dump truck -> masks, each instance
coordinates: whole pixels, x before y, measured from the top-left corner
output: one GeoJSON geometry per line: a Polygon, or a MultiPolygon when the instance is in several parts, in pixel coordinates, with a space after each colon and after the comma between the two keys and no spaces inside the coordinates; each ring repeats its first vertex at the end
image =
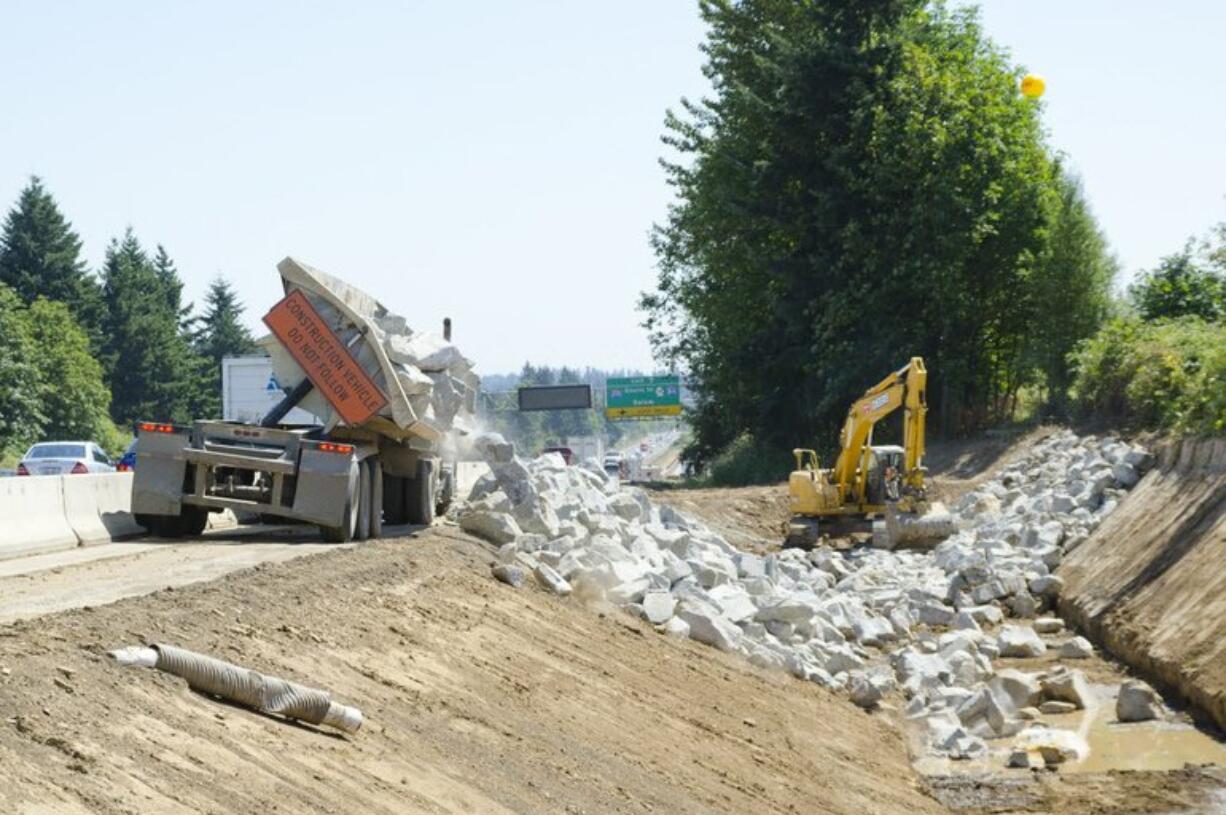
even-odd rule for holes
{"type": "Polygon", "coordinates": [[[939,503],[928,501],[923,462],[925,447],[927,369],[922,358],[913,356],[907,364],[887,376],[851,405],[840,434],[840,452],[832,468],[822,468],[816,450],[804,448],[792,450],[796,465],[789,478],[789,506],[793,516],[785,528],[787,546],[811,548],[824,531],[842,535],[872,525],[876,544],[890,549],[901,545],[934,543],[954,533],[953,517],[939,503]],[[873,426],[899,409],[903,410],[903,445],[873,445],[873,426]]]}
{"type": "Polygon", "coordinates": [[[317,525],[326,540],[340,542],[380,536],[384,524],[429,524],[450,502],[453,490],[455,437],[471,431],[478,383],[471,364],[450,342],[450,321],[445,322],[442,336],[415,332],[372,297],[350,285],[289,257],[278,264],[286,296],[263,317],[270,334],[259,342],[269,355],[284,398],[259,421],[196,420],[189,424],[150,420],[138,422],[132,509],[138,521],[155,535],[172,538],[200,534],[210,513],[224,510],[317,525]],[[320,424],[286,424],[284,418],[295,406],[320,419],[320,424]]]}

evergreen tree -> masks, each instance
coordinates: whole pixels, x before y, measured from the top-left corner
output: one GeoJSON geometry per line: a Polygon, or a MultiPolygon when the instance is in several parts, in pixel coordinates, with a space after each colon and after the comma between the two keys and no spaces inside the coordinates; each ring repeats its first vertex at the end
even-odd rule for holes
{"type": "Polygon", "coordinates": [[[113,239],[107,250],[103,271],[103,295],[107,311],[105,328],[107,380],[112,394],[112,417],[121,425],[142,419],[185,421],[191,418],[191,409],[199,368],[197,360],[180,328],[180,315],[166,295],[166,286],[129,227],[121,241],[113,239]]]}
{"type": "Polygon", "coordinates": [[[195,321],[193,345],[202,362],[204,370],[200,380],[202,384],[196,400],[196,412],[202,416],[221,416],[221,366],[223,357],[253,353],[258,349],[250,332],[241,319],[244,309],[232,287],[225,279],[218,277],[212,281],[205,299],[205,313],[195,321]]]}
{"type": "Polygon", "coordinates": [[[101,321],[101,300],[97,281],[87,273],[85,262],[80,257],[81,241],[37,176],[32,178],[6,217],[0,236],[0,282],[7,284],[26,305],[41,297],[67,304],[89,335],[95,351],[99,346],[101,321]]]}
{"type": "Polygon", "coordinates": [[[183,283],[178,275],[177,268],[162,244],[157,244],[156,252],[152,262],[155,273],[163,290],[167,305],[179,315],[179,319],[185,330],[190,330],[192,304],[183,305],[182,300],[183,283]]]}
{"type": "Polygon", "coordinates": [[[22,454],[28,445],[39,438],[46,420],[41,408],[40,397],[43,391],[43,382],[34,359],[35,347],[30,334],[27,315],[19,297],[6,285],[0,284],[0,455],[22,454]]]}
{"type": "Polygon", "coordinates": [[[91,355],[88,336],[78,324],[65,304],[40,298],[29,307],[29,329],[34,349],[33,360],[39,370],[41,382],[40,396],[47,434],[59,439],[90,439],[112,449],[118,445],[115,428],[108,415],[111,398],[103,378],[102,365],[91,355]]]}

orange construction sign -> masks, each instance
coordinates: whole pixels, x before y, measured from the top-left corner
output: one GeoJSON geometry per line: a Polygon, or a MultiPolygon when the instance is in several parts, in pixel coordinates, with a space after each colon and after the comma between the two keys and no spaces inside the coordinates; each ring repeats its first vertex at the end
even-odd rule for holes
{"type": "Polygon", "coordinates": [[[352,426],[363,423],[387,404],[387,397],[360,366],[300,290],[295,290],[278,303],[263,317],[263,321],[306,373],[309,379],[346,422],[352,426]]]}

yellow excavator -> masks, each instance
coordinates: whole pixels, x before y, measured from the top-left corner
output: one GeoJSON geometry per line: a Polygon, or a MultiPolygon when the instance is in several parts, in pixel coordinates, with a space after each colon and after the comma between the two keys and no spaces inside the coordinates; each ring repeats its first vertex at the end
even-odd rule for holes
{"type": "Polygon", "coordinates": [[[881,523],[873,525],[874,545],[887,547],[941,540],[954,532],[953,518],[938,504],[929,504],[925,486],[923,460],[925,448],[926,391],[927,373],[921,357],[915,357],[873,387],[851,406],[840,436],[841,450],[833,468],[822,469],[815,450],[794,449],[796,468],[789,477],[789,505],[793,516],[787,527],[787,546],[812,547],[824,531],[840,535],[865,528],[866,523],[881,515],[881,523]],[[900,408],[904,409],[903,446],[871,444],[874,425],[900,408]]]}

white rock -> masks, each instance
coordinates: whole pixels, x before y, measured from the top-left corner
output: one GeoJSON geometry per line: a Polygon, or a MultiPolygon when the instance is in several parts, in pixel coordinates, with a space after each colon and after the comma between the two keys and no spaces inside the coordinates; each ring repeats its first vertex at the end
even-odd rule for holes
{"type": "Polygon", "coordinates": [[[677,611],[676,615],[689,625],[691,638],[725,651],[734,651],[742,636],[740,629],[733,623],[722,616],[694,610],[684,606],[677,611]]]}
{"type": "Polygon", "coordinates": [[[758,610],[747,591],[738,583],[727,583],[711,588],[708,594],[719,606],[725,617],[735,623],[753,618],[758,610]]]}
{"type": "Polygon", "coordinates": [[[1033,626],[1035,631],[1040,634],[1057,634],[1064,630],[1064,622],[1060,618],[1052,617],[1042,617],[1035,620],[1033,626]]]}
{"type": "Polygon", "coordinates": [[[680,638],[689,638],[690,634],[690,626],[685,621],[674,616],[669,619],[663,624],[663,628],[666,634],[680,638]]]}
{"type": "Polygon", "coordinates": [[[493,566],[491,571],[492,575],[498,580],[515,588],[521,587],[524,581],[524,570],[518,566],[504,563],[493,566]]]}
{"type": "Polygon", "coordinates": [[[1163,708],[1160,698],[1154,689],[1145,683],[1138,680],[1128,680],[1121,685],[1116,705],[1117,719],[1122,722],[1132,722],[1152,720],[1163,716],[1163,708]]]}
{"type": "Polygon", "coordinates": [[[997,639],[997,643],[1002,657],[1037,657],[1046,652],[1046,646],[1032,628],[1022,626],[1003,626],[997,639]]]}
{"type": "Polygon", "coordinates": [[[1039,680],[1044,695],[1047,699],[1069,702],[1075,705],[1079,709],[1085,709],[1093,704],[1093,694],[1082,672],[1077,670],[1070,671],[1062,668],[1046,675],[1039,680]]]}
{"type": "Polygon", "coordinates": [[[1014,749],[1040,752],[1046,764],[1053,765],[1071,761],[1083,761],[1089,754],[1089,747],[1085,740],[1073,731],[1036,726],[1032,726],[1020,734],[1014,742],[1014,749]]]}
{"type": "Polygon", "coordinates": [[[534,575],[542,586],[557,595],[566,596],[572,592],[572,586],[557,571],[546,564],[542,563],[534,571],[534,575]]]}
{"type": "Polygon", "coordinates": [[[1088,640],[1081,636],[1077,636],[1061,645],[1059,652],[1060,657],[1066,659],[1085,659],[1093,656],[1093,646],[1088,640]]]}
{"type": "Polygon", "coordinates": [[[487,511],[474,511],[465,513],[461,518],[460,525],[462,530],[496,544],[503,544],[515,541],[523,533],[514,519],[507,514],[487,511]]]}
{"type": "Polygon", "coordinates": [[[988,684],[988,689],[993,695],[1002,700],[1007,699],[1013,710],[1018,710],[1038,704],[1042,690],[1037,675],[1027,673],[1011,669],[1002,669],[997,671],[988,684]]]}
{"type": "Polygon", "coordinates": [[[1058,597],[1064,586],[1064,582],[1062,578],[1056,575],[1041,575],[1031,580],[1029,584],[1029,589],[1032,594],[1052,599],[1058,597]]]}
{"type": "Polygon", "coordinates": [[[642,605],[646,619],[654,624],[663,624],[673,617],[676,601],[668,591],[647,591],[642,601],[642,605]]]}

